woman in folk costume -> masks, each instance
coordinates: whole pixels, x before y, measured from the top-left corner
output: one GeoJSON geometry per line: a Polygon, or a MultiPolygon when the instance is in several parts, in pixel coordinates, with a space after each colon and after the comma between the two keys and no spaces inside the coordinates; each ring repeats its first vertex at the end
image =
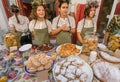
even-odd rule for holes
{"type": "MultiPolygon", "coordinates": [[[[116,15],[114,15],[110,23],[106,28],[106,32],[104,38],[104,44],[108,46],[112,44],[114,42],[110,42],[110,39],[112,39],[112,37],[116,35],[120,35],[120,14],[116,15]]],[[[120,45],[120,43],[118,44],[116,43],[117,46],[113,48],[116,49],[118,45],[119,47],[120,45]]],[[[118,38],[118,42],[120,42],[120,40],[118,38]]],[[[116,39],[116,41],[117,41],[117,40],[116,39]]],[[[115,45],[115,44],[114,43],[114,45],[115,45]]],[[[119,48],[120,50],[120,47],[119,48]]]]}
{"type": "Polygon", "coordinates": [[[45,6],[38,1],[34,1],[36,2],[33,2],[32,7],[33,7],[30,17],[30,19],[32,19],[29,24],[29,28],[32,34],[32,36],[35,41],[36,42],[32,44],[41,45],[45,43],[50,43],[49,32],[50,34],[51,28],[51,22],[44,17],[46,17],[46,13],[45,6]]]}
{"type": "Polygon", "coordinates": [[[59,9],[59,11],[60,15],[59,15],[53,19],[52,24],[52,35],[56,35],[56,41],[57,45],[59,45],[65,43],[71,43],[71,33],[74,33],[75,31],[75,21],[73,17],[68,15],[67,16],[68,10],[68,6],[69,2],[66,0],[60,0],[58,5],[59,9]]]}
{"type": "Polygon", "coordinates": [[[26,16],[20,15],[19,10],[19,9],[16,5],[12,4],[14,5],[11,5],[11,11],[13,14],[13,16],[9,18],[9,23],[10,29],[14,27],[19,37],[20,38],[23,33],[28,31],[29,20],[28,19],[26,16]]]}
{"type": "Polygon", "coordinates": [[[84,13],[85,17],[80,21],[78,23],[77,28],[78,26],[77,31],[77,35],[78,41],[76,42],[80,45],[82,45],[84,41],[83,40],[83,39],[85,35],[85,33],[89,32],[93,32],[96,33],[97,27],[96,23],[98,22],[93,19],[95,14],[96,8],[98,7],[98,3],[96,1],[94,2],[88,3],[87,7],[85,9],[84,13]]]}

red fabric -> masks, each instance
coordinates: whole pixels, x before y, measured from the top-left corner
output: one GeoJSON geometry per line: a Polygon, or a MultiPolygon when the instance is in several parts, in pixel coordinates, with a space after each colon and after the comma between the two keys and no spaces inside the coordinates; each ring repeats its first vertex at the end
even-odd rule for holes
{"type": "Polygon", "coordinates": [[[77,6],[75,18],[76,20],[76,26],[80,20],[84,17],[84,11],[86,4],[78,4],[77,6]]]}
{"type": "Polygon", "coordinates": [[[56,12],[56,16],[60,15],[59,14],[58,7],[59,0],[56,0],[56,5],[55,6],[56,12]]]}
{"type": "Polygon", "coordinates": [[[4,7],[7,18],[9,18],[11,16],[10,13],[8,5],[6,0],[2,0],[2,3],[4,7]]]}
{"type": "MultiPolygon", "coordinates": [[[[75,20],[76,22],[76,29],[77,27],[77,25],[80,20],[84,17],[84,10],[86,6],[86,4],[78,4],[76,10],[75,20]]],[[[77,29],[74,34],[73,35],[72,42],[75,43],[76,43],[77,39],[77,29]]]]}
{"type": "Polygon", "coordinates": [[[20,10],[20,14],[25,16],[25,12],[23,7],[23,3],[22,0],[17,0],[18,4],[21,9],[20,10]]]}
{"type": "Polygon", "coordinates": [[[116,7],[114,14],[120,14],[120,2],[119,2],[116,7]]]}

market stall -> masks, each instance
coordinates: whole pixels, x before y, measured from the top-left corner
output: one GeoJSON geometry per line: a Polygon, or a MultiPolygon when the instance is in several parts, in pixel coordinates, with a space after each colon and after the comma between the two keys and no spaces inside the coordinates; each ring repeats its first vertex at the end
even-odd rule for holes
{"type": "Polygon", "coordinates": [[[93,50],[90,51],[89,54],[85,52],[83,52],[84,50],[83,46],[79,46],[74,44],[67,43],[59,46],[58,46],[51,44],[44,44],[40,46],[39,46],[28,44],[22,46],[17,50],[10,52],[8,48],[4,45],[1,46],[0,61],[1,66],[0,67],[1,74],[0,75],[0,82],[7,82],[5,81],[12,82],[24,82],[22,81],[29,82],[75,82],[81,82],[79,81],[86,82],[97,82],[102,81],[107,82],[111,82],[116,81],[114,82],[119,82],[120,80],[119,75],[120,77],[120,54],[120,50],[118,49],[115,51],[114,52],[108,49],[104,44],[100,43],[98,43],[97,47],[93,50]]]}

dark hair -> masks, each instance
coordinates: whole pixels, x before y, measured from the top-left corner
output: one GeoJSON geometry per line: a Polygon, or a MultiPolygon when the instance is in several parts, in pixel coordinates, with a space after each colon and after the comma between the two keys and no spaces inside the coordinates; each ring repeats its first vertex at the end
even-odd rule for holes
{"type": "Polygon", "coordinates": [[[85,18],[87,15],[88,17],[91,9],[92,8],[97,8],[99,6],[97,1],[93,1],[95,2],[88,2],[88,3],[84,11],[85,18]]]}
{"type": "Polygon", "coordinates": [[[14,13],[18,24],[20,24],[20,22],[18,18],[17,14],[19,11],[19,10],[18,6],[17,6],[13,4],[12,6],[11,4],[11,11],[14,13]]]}
{"type": "Polygon", "coordinates": [[[42,4],[35,4],[33,8],[32,6],[32,10],[29,17],[29,20],[36,19],[36,21],[38,17],[36,12],[38,7],[40,6],[44,6],[43,7],[45,10],[45,19],[46,17],[46,6],[42,4]]]}
{"type": "Polygon", "coordinates": [[[58,5],[59,9],[63,3],[65,3],[69,4],[69,0],[59,0],[58,5]]]}
{"type": "Polygon", "coordinates": [[[19,11],[19,10],[18,6],[17,6],[13,4],[12,6],[11,4],[11,11],[14,13],[18,13],[19,11]]]}

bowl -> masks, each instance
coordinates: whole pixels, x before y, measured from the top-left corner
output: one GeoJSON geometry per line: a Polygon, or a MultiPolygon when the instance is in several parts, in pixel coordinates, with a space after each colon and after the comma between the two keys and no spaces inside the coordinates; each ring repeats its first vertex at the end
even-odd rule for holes
{"type": "Polygon", "coordinates": [[[24,52],[30,50],[30,49],[32,46],[32,44],[26,44],[22,46],[19,48],[20,53],[21,52],[24,52]]]}

